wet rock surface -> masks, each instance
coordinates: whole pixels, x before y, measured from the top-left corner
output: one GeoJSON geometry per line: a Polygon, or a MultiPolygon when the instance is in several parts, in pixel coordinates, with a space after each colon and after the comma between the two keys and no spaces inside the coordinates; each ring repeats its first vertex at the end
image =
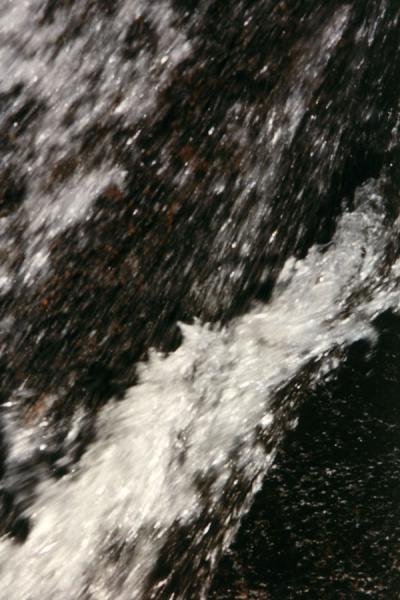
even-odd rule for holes
{"type": "MultiPolygon", "coordinates": [[[[33,1],[30,31],[1,27],[0,47],[35,73],[33,59],[61,68],[74,58],[62,76],[71,78],[71,87],[43,78],[42,88],[23,70],[7,77],[0,89],[0,185],[1,257],[6,276],[1,298],[1,391],[4,404],[12,400],[22,422],[33,425],[47,415],[46,450],[24,460],[19,469],[26,474],[23,494],[8,482],[2,498],[4,531],[21,541],[30,533],[22,514],[44,472],[61,477],[79,459],[94,436],[97,409],[136,381],[136,363],[153,346],[168,352],[181,343],[177,320],[226,321],[246,310],[254,299],[267,300],[279,271],[288,255],[304,256],[314,242],[328,243],[342,207],[352,205],[355,188],[370,178],[385,176],[388,218],[397,217],[399,174],[398,112],[400,71],[399,5],[393,0],[323,3],[318,1],[252,2],[182,1],[160,2],[155,9],[125,10],[125,2],[49,1],[39,8],[33,1]],[[69,204],[85,204],[89,194],[82,182],[93,174],[98,183],[86,214],[58,225],[69,204]],[[54,220],[37,220],[43,197],[54,207],[54,220]],[[79,432],[69,437],[71,418],[79,408],[84,412],[79,432]]],[[[396,527],[396,463],[398,457],[396,348],[388,359],[384,340],[375,357],[361,362],[360,372],[345,364],[332,385],[306,401],[299,429],[288,438],[277,466],[240,531],[236,545],[220,567],[211,597],[321,598],[358,597],[369,592],[387,600],[396,597],[396,527]],[[352,435],[338,448],[338,441],[355,418],[354,435],[366,440],[361,453],[353,452],[352,435]],[[376,435],[388,451],[368,443],[376,435]],[[377,424],[388,413],[388,429],[377,424]],[[382,365],[395,371],[383,376],[382,365]],[[340,529],[345,527],[347,539],[342,542],[340,529]]],[[[388,263],[398,254],[395,246],[388,255],[388,263]]],[[[0,451],[5,460],[8,450],[5,440],[0,451]]]]}
{"type": "MultiPolygon", "coordinates": [[[[12,314],[15,322],[5,339],[5,386],[9,389],[26,382],[39,393],[65,389],[62,406],[71,406],[78,396],[96,404],[134,381],[134,364],[152,344],[170,351],[180,341],[175,321],[199,317],[206,320],[226,319],[248,307],[253,297],[267,297],[280,267],[290,252],[303,255],[314,241],[328,242],[343,202],[351,203],[354,189],[364,181],[394,169],[397,148],[394,133],[397,116],[399,65],[393,57],[398,47],[397,7],[391,1],[345,4],[338,2],[323,7],[317,2],[255,3],[176,5],[173,27],[184,30],[192,51],[169,70],[157,89],[156,108],[134,123],[117,111],[130,80],[121,83],[120,98],[106,97],[107,110],[76,132],[69,112],[88,99],[78,96],[67,110],[60,107],[55,93],[53,110],[22,81],[3,94],[2,147],[4,162],[1,205],[5,214],[15,214],[8,224],[7,243],[15,283],[3,300],[3,315],[12,314]],[[22,231],[27,225],[27,211],[15,211],[27,193],[34,195],[26,169],[37,160],[36,151],[46,163],[34,171],[41,195],[48,194],[56,209],[59,195],[66,195],[70,179],[108,163],[125,172],[123,184],[111,177],[94,200],[87,221],[73,223],[63,232],[51,234],[46,269],[33,272],[37,282],[31,286],[28,262],[33,251],[22,231]],[[41,145],[38,140],[47,109],[61,112],[57,132],[69,135],[71,146],[41,145]]],[[[81,38],[94,45],[91,27],[97,24],[101,33],[116,11],[103,10],[103,4],[86,2],[79,9],[75,3],[50,4],[36,19],[37,34],[47,41],[37,52],[47,57],[48,47],[59,57],[81,38]],[[46,31],[58,17],[61,34],[47,40],[46,31]]],[[[133,41],[153,56],[157,42],[150,16],[137,18],[118,33],[125,40],[121,48],[105,38],[106,52],[116,51],[118,65],[134,60],[133,41]]],[[[90,88],[92,104],[102,103],[102,57],[87,70],[101,82],[90,88]]],[[[37,237],[46,239],[45,221],[37,237]]]]}
{"type": "Polygon", "coordinates": [[[388,313],[378,318],[379,342],[373,351],[365,344],[356,344],[328,383],[311,391],[300,412],[298,428],[288,434],[272,470],[267,478],[250,511],[243,521],[235,543],[219,565],[209,597],[211,599],[255,598],[278,599],[282,598],[343,599],[375,598],[385,600],[395,600],[400,594],[399,558],[400,554],[399,529],[400,483],[399,461],[400,455],[399,373],[398,369],[400,324],[399,319],[388,313]]]}

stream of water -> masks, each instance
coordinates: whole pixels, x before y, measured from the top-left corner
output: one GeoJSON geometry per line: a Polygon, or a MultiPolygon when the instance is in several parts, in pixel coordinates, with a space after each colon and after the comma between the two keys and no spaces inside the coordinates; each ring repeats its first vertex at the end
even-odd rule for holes
{"type": "MultiPolygon", "coordinates": [[[[387,310],[400,313],[400,264],[396,257],[400,223],[393,205],[392,171],[369,166],[349,193],[346,170],[357,171],[339,158],[349,151],[349,120],[324,122],[337,93],[346,106],[346,88],[342,87],[327,102],[322,86],[331,71],[341,80],[334,62],[351,41],[359,49],[351,55],[351,86],[356,86],[368,51],[387,39],[378,27],[385,22],[391,36],[397,31],[398,15],[390,2],[370,2],[364,16],[350,2],[298,16],[299,7],[256,5],[279,24],[265,31],[248,70],[219,66],[228,84],[223,119],[217,111],[219,101],[210,106],[196,79],[206,37],[199,24],[212,22],[211,1],[187,11],[170,0],[73,3],[36,0],[4,0],[0,7],[0,107],[1,157],[0,238],[1,348],[6,361],[1,407],[3,532],[0,541],[0,598],[6,600],[140,600],[170,598],[189,600],[189,582],[173,588],[175,568],[196,582],[198,598],[206,599],[212,575],[269,471],[286,431],[296,426],[300,400],[306,389],[331,378],[349,347],[361,339],[376,344],[375,318],[387,310]],[[249,295],[254,276],[261,286],[273,280],[272,296],[259,294],[223,326],[217,317],[241,289],[249,295]],[[284,77],[276,77],[273,54],[255,67],[262,49],[278,30],[288,37],[288,55],[274,42],[284,77]],[[157,322],[179,321],[180,341],[160,351],[157,322]],[[193,119],[193,137],[186,116],[184,134],[178,117],[186,105],[180,101],[169,114],[164,107],[181,84],[193,119]],[[332,234],[321,240],[323,208],[311,208],[324,193],[339,200],[329,213],[332,234]],[[343,187],[331,184],[337,163],[343,187]],[[293,175],[303,157],[302,143],[307,149],[307,164],[293,175]],[[79,449],[91,415],[90,440],[79,449]],[[308,246],[308,227],[319,232],[308,246]],[[296,23],[291,33],[285,10],[296,23]],[[196,131],[196,106],[202,114],[196,131]],[[184,71],[192,73],[182,84],[184,71]]],[[[244,52],[251,47],[245,32],[256,28],[257,11],[240,2],[231,14],[232,23],[239,22],[244,52]]],[[[397,145],[398,119],[387,111],[386,153],[397,145]]],[[[361,114],[368,126],[375,113],[367,101],[361,114]]],[[[235,46],[227,42],[227,63],[237,60],[235,46]]],[[[219,50],[206,48],[213,58],[205,67],[211,74],[219,50]]]]}

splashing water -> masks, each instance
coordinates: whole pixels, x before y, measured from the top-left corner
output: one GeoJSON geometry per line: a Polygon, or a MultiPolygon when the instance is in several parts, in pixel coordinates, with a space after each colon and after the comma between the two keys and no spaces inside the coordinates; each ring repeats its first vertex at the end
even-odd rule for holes
{"type": "MultiPolygon", "coordinates": [[[[138,384],[129,389],[122,400],[112,400],[96,416],[96,438],[79,461],[57,481],[35,458],[45,456],[55,423],[49,424],[52,408],[66,391],[59,388],[46,350],[23,354],[25,344],[38,347],[47,332],[59,354],[57,365],[76,350],[60,388],[74,379],[76,364],[103,359],[103,344],[125,325],[123,311],[108,327],[94,323],[83,337],[80,319],[91,315],[83,299],[88,275],[75,270],[80,254],[71,258],[75,237],[66,247],[67,262],[58,264],[55,240],[62,247],[64,234],[81,227],[84,250],[100,238],[102,219],[120,220],[135,241],[124,239],[116,254],[118,268],[101,261],[105,248],[100,245],[86,255],[95,280],[101,274],[113,293],[100,289],[107,302],[118,294],[143,295],[142,304],[124,303],[146,314],[143,303],[163,304],[163,292],[147,300],[154,282],[161,288],[174,274],[187,278],[179,291],[218,315],[221,300],[229,302],[256,262],[246,260],[269,244],[287,256],[285,235],[276,235],[289,222],[284,213],[306,205],[307,193],[317,205],[331,178],[346,169],[338,157],[352,151],[347,145],[348,119],[336,125],[327,72],[353,31],[356,49],[350,77],[358,79],[365,51],[364,42],[376,55],[378,28],[387,19],[389,34],[398,24],[389,2],[383,1],[364,19],[351,4],[314,11],[318,25],[312,39],[307,39],[307,27],[284,39],[289,45],[286,59],[278,64],[283,74],[275,79],[279,51],[259,66],[249,50],[249,65],[234,62],[237,49],[228,45],[233,75],[220,114],[200,85],[205,71],[218,59],[219,45],[208,48],[207,3],[188,15],[178,10],[179,1],[66,2],[6,1],[0,8],[1,132],[7,140],[1,147],[1,164],[16,179],[19,202],[11,211],[3,207],[0,217],[0,296],[8,298],[0,325],[1,334],[15,327],[10,371],[20,387],[0,406],[6,448],[3,489],[17,489],[22,516],[30,523],[23,544],[7,536],[0,537],[0,600],[135,600],[191,597],[184,579],[177,592],[170,585],[175,572],[196,580],[198,597],[205,598],[211,575],[222,551],[230,545],[242,517],[271,465],[287,428],[296,426],[299,396],[307,387],[330,376],[348,347],[362,338],[375,343],[374,318],[388,308],[398,312],[400,264],[390,255],[391,244],[399,239],[400,220],[394,222],[385,214],[385,178],[370,179],[356,190],[353,211],[343,211],[328,247],[313,246],[303,260],[288,259],[277,280],[270,303],[253,305],[249,312],[223,327],[198,322],[181,325],[183,344],[168,355],[152,351],[148,362],[139,366],[138,384]],[[30,369],[19,356],[34,356],[32,372],[47,363],[51,375],[38,392],[43,407],[31,406],[32,424],[18,400],[29,394],[30,369]],[[313,167],[310,187],[291,183],[292,152],[303,152],[302,139],[313,167]],[[204,228],[209,251],[204,254],[192,249],[179,222],[213,221],[204,228]],[[35,463],[38,485],[25,491],[20,465],[35,463]],[[192,137],[192,122],[182,124],[176,115],[189,104],[196,134],[192,137]],[[28,289],[36,309],[31,315],[20,308],[28,289]],[[82,350],[97,335],[98,352],[89,357],[82,350]],[[170,91],[179,86],[184,74],[178,68],[187,61],[182,96],[170,91]],[[75,292],[76,280],[83,288],[70,306],[64,296],[75,292]],[[262,76],[271,67],[271,92],[262,76]],[[155,269],[157,257],[174,255],[155,269]],[[128,220],[142,210],[142,221],[128,220]],[[79,351],[75,346],[77,312],[79,351]],[[34,333],[25,339],[19,329],[34,333]]],[[[86,423],[85,408],[74,409],[65,443],[73,447],[86,423]]],[[[275,30],[287,35],[284,16],[273,13],[279,27],[255,30],[255,36],[281,41],[275,30]]],[[[234,10],[244,49],[250,18],[240,2],[234,10]]],[[[383,121],[379,108],[373,118],[383,121]]]]}
{"type": "MultiPolygon", "coordinates": [[[[288,260],[269,305],[259,306],[223,330],[199,325],[183,325],[184,341],[178,350],[167,357],[153,353],[148,364],[141,366],[139,384],[128,391],[124,401],[106,406],[99,418],[97,438],[73,473],[56,482],[43,481],[33,505],[28,511],[34,526],[26,542],[20,546],[7,539],[0,542],[2,597],[12,600],[32,598],[108,598],[123,599],[142,598],[150,574],[171,527],[194,523],[205,509],[204,500],[195,482],[213,473],[208,492],[207,518],[202,532],[205,536],[235,473],[240,473],[240,485],[252,495],[274,456],[280,435],[269,453],[259,440],[273,429],[276,412],[273,406],[274,395],[284,383],[293,380],[308,363],[318,361],[319,367],[314,377],[322,378],[336,366],[332,351],[362,338],[375,339],[371,319],[388,306],[397,308],[399,301],[398,281],[399,266],[396,262],[385,278],[379,277],[390,232],[377,208],[382,202],[379,182],[370,181],[356,193],[357,209],[343,214],[330,247],[325,251],[315,246],[303,261],[288,260]],[[128,570],[103,555],[116,539],[131,549],[128,570]]],[[[234,523],[227,522],[222,545],[229,543],[234,531],[234,523]]],[[[237,517],[246,510],[249,502],[243,499],[237,517]]],[[[287,421],[295,419],[295,411],[288,410],[287,421]]],[[[217,555],[220,549],[217,543],[209,552],[217,555]]],[[[36,444],[34,430],[28,443],[36,444]]],[[[165,582],[158,582],[158,594],[165,582]]]]}

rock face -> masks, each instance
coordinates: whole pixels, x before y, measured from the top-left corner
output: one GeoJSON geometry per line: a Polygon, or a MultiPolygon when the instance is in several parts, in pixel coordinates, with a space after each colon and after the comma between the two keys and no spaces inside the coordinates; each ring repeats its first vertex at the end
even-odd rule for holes
{"type": "Polygon", "coordinates": [[[301,411],[298,429],[288,435],[275,464],[249,513],[243,522],[236,541],[219,566],[209,598],[218,600],[243,597],[277,599],[283,598],[336,599],[360,598],[396,599],[400,589],[398,562],[400,554],[399,533],[399,497],[400,420],[398,398],[399,319],[388,313],[378,319],[379,342],[373,352],[364,344],[355,345],[331,382],[313,390],[301,411]]]}
{"type": "MultiPolygon", "coordinates": [[[[280,270],[289,255],[304,256],[313,243],[329,243],[340,211],[353,206],[354,190],[370,178],[382,178],[389,222],[398,216],[399,154],[400,9],[396,0],[334,1],[304,0],[237,2],[164,0],[154,2],[85,0],[8,3],[0,12],[0,129],[1,375],[3,404],[11,402],[24,424],[46,414],[49,428],[47,452],[20,460],[25,489],[4,491],[4,531],[23,541],[30,529],[21,514],[32,498],[43,464],[55,476],[61,476],[78,460],[94,435],[96,410],[113,396],[120,396],[135,382],[137,361],[152,347],[170,352],[181,343],[177,320],[225,322],[248,308],[254,299],[267,301],[280,270]],[[82,427],[71,444],[70,419],[78,409],[83,411],[82,427]]],[[[272,598],[299,597],[310,592],[295,583],[282,587],[273,583],[280,566],[270,562],[266,568],[257,554],[254,567],[247,562],[247,531],[254,532],[261,518],[266,539],[274,526],[263,520],[263,498],[276,504],[276,495],[290,488],[287,471],[301,478],[294,460],[298,444],[307,444],[307,407],[303,430],[289,439],[273,482],[263,491],[233,551],[235,593],[238,598],[241,587],[272,598]]],[[[314,597],[337,597],[333,572],[323,560],[309,575],[314,597]]],[[[303,450],[311,465],[324,437],[323,429],[310,449],[303,450]]],[[[330,391],[332,412],[347,392],[347,387],[330,391]]],[[[365,561],[366,575],[380,586],[373,562],[365,561]]],[[[274,542],[260,540],[259,553],[275,551],[274,542]]],[[[291,543],[281,531],[279,541],[287,557],[291,543]]],[[[224,598],[222,574],[212,594],[224,598]]],[[[343,573],[348,572],[347,553],[353,551],[350,543],[343,552],[343,573]]],[[[394,596],[394,579],[387,583],[385,599],[394,596]]],[[[396,240],[388,253],[388,264],[397,257],[396,240]]],[[[319,522],[310,523],[317,548],[319,522]]],[[[380,504],[383,515],[389,502],[389,491],[380,504]]],[[[297,504],[288,504],[298,525],[297,504]]],[[[389,541],[383,564],[394,551],[389,541]]],[[[375,410],[378,393],[371,397],[371,411],[375,410]]],[[[378,373],[383,359],[373,359],[378,373]]],[[[329,439],[336,438],[343,425],[339,425],[329,439]]],[[[337,539],[328,544],[336,553],[337,539]]],[[[363,482],[368,481],[368,469],[363,471],[363,482]]],[[[354,594],[364,593],[355,583],[354,594]]],[[[352,390],[355,382],[343,379],[352,390]]],[[[8,453],[3,441],[3,462],[8,453]]],[[[395,507],[390,508],[395,526],[395,507]]]]}
{"type": "Polygon", "coordinates": [[[117,1],[111,11],[102,2],[48,2],[40,11],[33,0],[25,11],[12,9],[2,17],[5,79],[2,92],[2,213],[6,217],[4,250],[10,282],[3,297],[4,314],[12,314],[15,323],[6,344],[5,377],[12,387],[29,380],[29,386],[43,393],[64,388],[70,404],[80,391],[95,402],[134,380],[132,365],[152,343],[168,349],[178,342],[175,322],[198,316],[206,320],[227,319],[257,296],[267,297],[276,273],[290,252],[304,254],[313,241],[328,241],[343,200],[350,201],[356,185],[393,168],[396,146],[398,60],[398,6],[388,1],[321,6],[321,2],[189,3],[160,2],[157,11],[117,1]]]}

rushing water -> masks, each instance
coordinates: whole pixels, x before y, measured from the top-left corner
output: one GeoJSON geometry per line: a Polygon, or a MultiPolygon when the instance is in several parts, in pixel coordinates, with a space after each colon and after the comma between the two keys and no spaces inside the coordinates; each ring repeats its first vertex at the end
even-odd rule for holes
{"type": "MultiPolygon", "coordinates": [[[[317,365],[311,378],[327,378],[338,364],[341,349],[359,339],[375,340],[371,319],[389,307],[397,309],[400,298],[398,286],[400,267],[396,262],[383,277],[380,273],[389,241],[399,233],[397,221],[389,231],[380,210],[382,203],[378,183],[371,181],[356,192],[357,209],[342,216],[329,249],[313,248],[304,261],[289,260],[284,267],[270,304],[257,307],[224,329],[197,325],[183,326],[184,340],[180,348],[167,357],[152,353],[148,364],[141,365],[139,383],[128,391],[125,400],[107,405],[99,417],[96,440],[72,472],[57,482],[42,481],[35,502],[27,509],[33,528],[26,542],[19,546],[9,539],[1,542],[2,592],[6,598],[143,598],[147,579],[172,528],[193,525],[198,540],[206,540],[203,559],[212,566],[223,545],[229,544],[239,519],[273,459],[282,432],[296,416],[295,407],[286,406],[283,418],[273,406],[274,393],[297,376],[309,362],[317,365]],[[247,494],[233,495],[227,508],[223,501],[237,485],[247,494]],[[223,538],[211,526],[222,518],[223,538]],[[119,547],[126,557],[112,557],[113,546],[119,547]],[[206,500],[201,489],[201,481],[209,482],[206,500]],[[267,452],[265,441],[269,435],[274,442],[267,452]]],[[[14,462],[34,448],[45,449],[40,430],[47,428],[45,419],[22,434],[16,431],[11,402],[7,407],[6,429],[10,448],[7,476],[12,479],[14,462]]],[[[157,583],[158,590],[168,583],[168,576],[157,583]]],[[[196,562],[190,554],[185,559],[196,562]]]]}
{"type": "Polygon", "coordinates": [[[236,3],[228,15],[213,3],[147,2],[62,2],[7,1],[0,7],[1,131],[3,136],[0,198],[2,322],[2,535],[0,539],[0,597],[7,600],[205,598],[220,555],[229,547],[287,432],[296,426],[299,408],[308,390],[331,379],[351,344],[364,339],[373,347],[378,335],[372,322],[382,313],[400,311],[399,223],[396,160],[398,145],[397,96],[388,85],[397,68],[387,59],[398,38],[399,10],[389,1],[366,2],[365,11],[352,4],[337,2],[330,9],[311,2],[309,12],[294,3],[236,3]]]}

